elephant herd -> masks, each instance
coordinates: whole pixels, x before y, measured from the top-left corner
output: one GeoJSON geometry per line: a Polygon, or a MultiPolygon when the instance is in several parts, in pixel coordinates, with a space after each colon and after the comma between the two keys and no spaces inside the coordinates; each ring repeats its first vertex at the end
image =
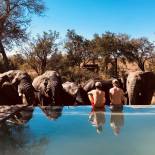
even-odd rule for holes
{"type": "MultiPolygon", "coordinates": [[[[88,98],[87,92],[95,88],[95,82],[99,80],[91,79],[82,85],[78,85],[72,82],[68,82],[62,83],[61,76],[55,71],[50,70],[39,76],[38,76],[32,81],[31,77],[26,72],[18,70],[12,70],[7,72],[0,74],[0,105],[14,105],[16,104],[48,106],[49,105],[53,106],[55,105],[59,106],[82,105],[90,105],[90,102],[88,98]]],[[[120,86],[128,96],[128,104],[137,105],[146,105],[150,104],[153,94],[155,90],[155,74],[152,72],[147,72],[137,71],[129,74],[126,78],[118,79],[120,83],[120,86]]],[[[109,90],[112,86],[112,79],[110,80],[100,80],[102,84],[102,88],[105,92],[106,98],[106,104],[109,105],[110,103],[109,94],[109,90]]]]}

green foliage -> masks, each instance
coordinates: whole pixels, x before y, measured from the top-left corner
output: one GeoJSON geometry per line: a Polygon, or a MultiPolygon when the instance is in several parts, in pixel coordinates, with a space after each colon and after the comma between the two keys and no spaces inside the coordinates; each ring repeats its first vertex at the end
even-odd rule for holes
{"type": "Polygon", "coordinates": [[[86,81],[92,78],[98,78],[99,76],[99,74],[97,73],[95,73],[86,69],[81,68],[77,67],[67,67],[69,68],[65,68],[65,71],[64,69],[62,73],[61,73],[63,81],[72,81],[80,84],[81,83],[86,81]]]}
{"type": "MultiPolygon", "coordinates": [[[[20,54],[13,55],[10,59],[10,66],[14,69],[20,69],[24,70],[26,69],[30,70],[33,69],[37,74],[41,74],[48,70],[55,70],[59,72],[62,77],[63,81],[74,81],[81,84],[81,81],[86,81],[91,78],[105,77],[104,78],[116,77],[122,74],[122,72],[125,72],[124,68],[121,68],[119,62],[126,64],[127,60],[128,62],[137,63],[137,64],[141,70],[147,70],[154,71],[154,62],[152,58],[154,55],[154,45],[146,38],[131,38],[125,34],[117,34],[109,32],[104,33],[100,36],[95,34],[93,39],[91,40],[86,39],[82,36],[77,34],[74,30],[68,30],[65,44],[64,48],[60,48],[62,52],[59,51],[59,43],[56,41],[59,37],[59,33],[50,31],[49,32],[45,32],[41,35],[37,35],[36,39],[30,40],[24,51],[25,57],[20,54]],[[96,63],[99,67],[99,72],[95,73],[83,68],[83,65],[92,65],[96,63]]],[[[4,62],[0,61],[0,71],[3,72],[3,63],[4,62]]]]}
{"type": "Polygon", "coordinates": [[[26,31],[31,21],[31,15],[34,14],[41,15],[45,9],[45,7],[42,1],[43,0],[2,0],[4,1],[0,2],[0,53],[2,54],[4,62],[5,67],[8,69],[9,69],[9,63],[8,59],[6,55],[5,49],[9,50],[10,48],[11,50],[14,44],[19,45],[21,42],[22,41],[26,40],[27,36],[27,31],[26,31]]]}
{"type": "MultiPolygon", "coordinates": [[[[129,46],[130,51],[130,55],[129,60],[132,62],[136,62],[139,67],[142,71],[145,71],[145,62],[151,58],[154,57],[154,47],[153,43],[152,43],[146,38],[140,38],[136,39],[131,39],[130,42],[130,48],[129,46]]],[[[128,56],[127,57],[128,59],[128,56]]]]}
{"type": "Polygon", "coordinates": [[[15,54],[9,57],[12,68],[16,69],[20,69],[20,65],[21,66],[26,63],[26,61],[22,54],[15,54]]]}
{"type": "Polygon", "coordinates": [[[68,30],[67,33],[67,39],[65,44],[65,48],[67,53],[68,62],[70,66],[79,66],[80,68],[81,63],[85,63],[83,64],[90,62],[88,61],[94,58],[93,46],[94,46],[93,42],[90,41],[77,34],[76,33],[74,30],[68,30]]]}
{"type": "Polygon", "coordinates": [[[55,54],[56,54],[57,50],[58,43],[57,45],[56,40],[58,39],[59,35],[56,31],[52,32],[52,31],[47,32],[49,33],[45,32],[44,32],[42,36],[38,35],[37,38],[30,42],[29,46],[26,48],[25,49],[25,54],[27,58],[28,63],[32,68],[33,69],[39,74],[40,74],[44,73],[47,67],[48,59],[50,57],[55,54]]]}
{"type": "Polygon", "coordinates": [[[125,63],[126,54],[126,50],[127,44],[129,40],[129,39],[128,35],[124,34],[117,34],[109,32],[104,33],[106,34],[102,34],[102,36],[96,35],[94,35],[94,39],[93,40],[95,43],[95,50],[98,54],[99,57],[102,58],[102,63],[103,65],[102,70],[106,72],[106,73],[117,77],[118,66],[117,62],[119,57],[119,61],[121,61],[125,63]],[[109,63],[110,65],[113,68],[109,68],[109,63]]]}
{"type": "Polygon", "coordinates": [[[31,21],[31,14],[36,14],[41,15],[43,12],[45,8],[44,4],[43,4],[42,0],[16,0],[8,1],[10,0],[6,0],[2,3],[0,3],[1,12],[0,13],[0,34],[1,38],[5,44],[9,45],[14,41],[18,44],[20,40],[26,37],[26,30],[29,25],[29,24],[31,21]]]}

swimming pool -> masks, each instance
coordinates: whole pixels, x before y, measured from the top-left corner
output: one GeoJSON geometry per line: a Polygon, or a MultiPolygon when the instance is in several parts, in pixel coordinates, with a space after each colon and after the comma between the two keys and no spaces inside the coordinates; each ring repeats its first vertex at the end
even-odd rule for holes
{"type": "Polygon", "coordinates": [[[116,155],[116,154],[123,155],[155,155],[155,149],[154,145],[155,141],[155,106],[147,106],[146,108],[142,108],[124,107],[123,112],[117,113],[111,112],[107,106],[105,112],[91,112],[91,106],[82,106],[80,107],[69,107],[59,108],[54,111],[51,111],[48,115],[44,113],[48,109],[44,109],[44,111],[39,108],[35,108],[33,112],[33,117],[26,124],[22,125],[12,125],[14,124],[1,125],[0,136],[0,155],[12,155],[10,154],[19,155],[86,155],[97,155],[101,154],[116,155]]]}

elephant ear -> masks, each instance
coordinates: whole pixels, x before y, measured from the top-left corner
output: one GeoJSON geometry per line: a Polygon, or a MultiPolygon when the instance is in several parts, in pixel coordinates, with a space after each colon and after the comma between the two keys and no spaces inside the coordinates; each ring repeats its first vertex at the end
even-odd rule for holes
{"type": "Polygon", "coordinates": [[[31,81],[29,76],[26,72],[22,71],[18,71],[16,75],[14,77],[12,81],[12,84],[18,85],[22,79],[27,78],[25,79],[29,79],[29,81],[31,81]]]}

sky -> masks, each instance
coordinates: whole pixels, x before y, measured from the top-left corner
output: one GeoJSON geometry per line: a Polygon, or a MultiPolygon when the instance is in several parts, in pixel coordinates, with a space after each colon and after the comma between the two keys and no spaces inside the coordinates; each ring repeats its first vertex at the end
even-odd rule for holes
{"type": "Polygon", "coordinates": [[[68,29],[74,29],[78,34],[82,35],[86,38],[91,39],[95,33],[102,34],[107,31],[118,33],[126,33],[133,37],[148,37],[151,41],[155,41],[155,0],[44,0],[45,4],[47,8],[45,12],[43,17],[33,16],[30,28],[29,29],[33,35],[40,34],[44,31],[55,30],[60,33],[61,38],[65,38],[66,33],[68,29]]]}

